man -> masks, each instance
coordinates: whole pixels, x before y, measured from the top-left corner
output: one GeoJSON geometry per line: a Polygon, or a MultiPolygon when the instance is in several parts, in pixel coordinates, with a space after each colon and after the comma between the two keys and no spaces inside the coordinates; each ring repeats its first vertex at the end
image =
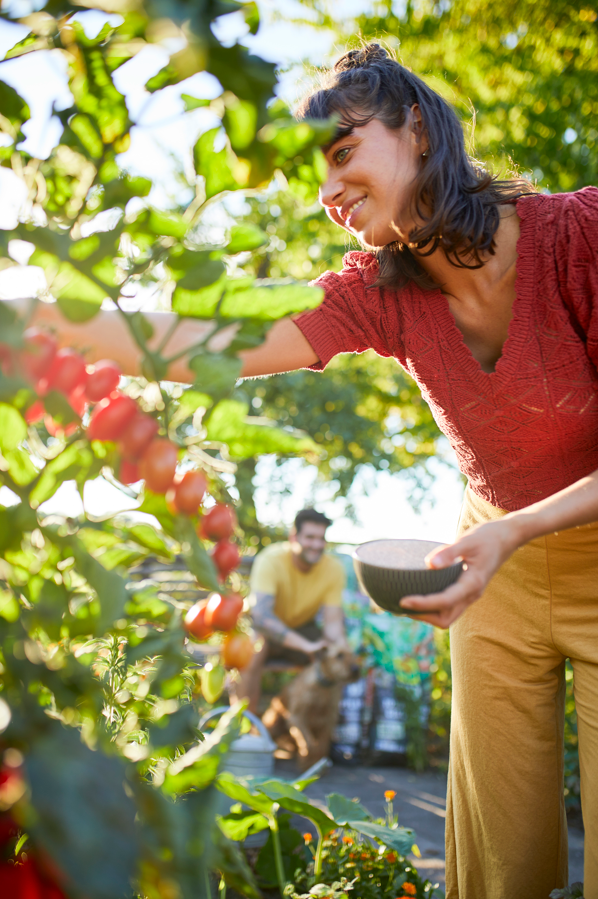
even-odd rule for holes
{"type": "Polygon", "coordinates": [[[344,623],[341,602],[345,579],[344,570],[340,561],[325,553],[326,541],[326,530],[331,523],[327,517],[313,509],[304,509],[297,514],[288,542],[275,544],[263,550],[255,559],[250,578],[251,593],[249,602],[252,606],[254,626],[264,638],[264,645],[241,675],[237,698],[249,698],[249,710],[256,712],[260,694],[262,669],[267,658],[283,659],[291,665],[307,665],[316,652],[329,644],[345,640],[344,623]],[[322,631],[313,619],[322,607],[323,613],[322,631]]]}

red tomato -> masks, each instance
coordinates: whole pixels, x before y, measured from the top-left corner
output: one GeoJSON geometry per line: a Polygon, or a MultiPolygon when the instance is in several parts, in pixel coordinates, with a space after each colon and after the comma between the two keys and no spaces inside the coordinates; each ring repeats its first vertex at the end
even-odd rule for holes
{"type": "Polygon", "coordinates": [[[254,653],[254,647],[251,639],[247,634],[235,632],[231,634],[226,638],[222,648],[222,660],[227,668],[231,668],[244,669],[249,663],[254,653]]]}
{"type": "Polygon", "coordinates": [[[68,399],[69,403],[75,412],[81,417],[82,417],[87,408],[87,403],[84,385],[80,385],[69,395],[68,399]]]}
{"type": "Polygon", "coordinates": [[[207,600],[201,600],[193,605],[186,614],[184,622],[185,629],[188,635],[199,641],[204,640],[213,632],[211,628],[207,626],[205,619],[207,600]]]}
{"type": "Polygon", "coordinates": [[[171,486],[175,476],[178,453],[178,449],[176,445],[166,438],[156,438],[150,444],[143,454],[140,463],[140,473],[146,482],[146,486],[155,493],[166,493],[171,486]]]}
{"type": "Polygon", "coordinates": [[[122,484],[129,485],[141,480],[141,476],[138,465],[134,462],[124,459],[120,463],[118,478],[122,484]]]}
{"type": "Polygon", "coordinates": [[[45,413],[43,402],[40,400],[36,400],[27,410],[24,417],[27,423],[32,424],[38,422],[44,417],[45,413]]]}
{"type": "Polygon", "coordinates": [[[146,449],[158,433],[159,426],[157,421],[149,415],[138,411],[137,415],[128,423],[120,438],[119,447],[121,454],[127,458],[135,460],[140,458],[146,449]]]}
{"type": "Polygon", "coordinates": [[[73,392],[76,388],[86,383],[87,375],[85,361],[79,353],[67,347],[59,349],[46,376],[49,389],[57,390],[67,395],[73,392]]]}
{"type": "Polygon", "coordinates": [[[233,629],[243,608],[243,598],[238,594],[222,594],[214,593],[208,598],[205,616],[206,624],[214,630],[229,631],[233,629]]]}
{"type": "Polygon", "coordinates": [[[238,547],[234,544],[226,540],[221,540],[215,546],[212,553],[213,560],[219,572],[221,580],[225,580],[229,573],[238,566],[241,558],[238,547]]]}
{"type": "Polygon", "coordinates": [[[77,422],[72,422],[66,425],[56,422],[50,415],[46,415],[44,420],[45,426],[49,434],[54,437],[59,436],[69,436],[75,432],[78,426],[77,422]]]}
{"type": "Polygon", "coordinates": [[[117,364],[110,360],[101,360],[93,365],[88,372],[88,378],[85,387],[86,398],[91,402],[97,402],[109,396],[118,386],[121,374],[121,370],[117,364]]]}
{"type": "Polygon", "coordinates": [[[121,394],[101,401],[93,411],[87,431],[88,440],[117,441],[130,421],[137,412],[137,404],[131,397],[121,394]]]}
{"type": "Polygon", "coordinates": [[[185,473],[180,483],[175,487],[173,503],[177,511],[189,515],[197,514],[200,505],[206,492],[207,482],[205,475],[201,472],[197,471],[190,471],[185,473]]]}
{"type": "Polygon", "coordinates": [[[201,524],[201,537],[215,541],[229,538],[233,533],[236,526],[236,516],[234,510],[230,506],[222,504],[217,504],[209,510],[203,518],[201,524]]]}
{"type": "Polygon", "coordinates": [[[34,381],[46,376],[50,369],[57,352],[57,341],[53,336],[32,326],[23,333],[25,348],[20,354],[20,362],[27,377],[34,381]]]}

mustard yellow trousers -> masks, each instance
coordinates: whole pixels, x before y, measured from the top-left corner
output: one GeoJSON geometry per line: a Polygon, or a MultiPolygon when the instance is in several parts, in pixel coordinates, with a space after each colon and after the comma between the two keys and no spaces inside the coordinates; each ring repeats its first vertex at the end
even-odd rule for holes
{"type": "MultiPolygon", "coordinates": [[[[563,794],[563,736],[566,657],[572,661],[578,724],[582,807],[585,829],[585,899],[598,899],[598,523],[539,538],[520,548],[493,578],[483,596],[466,611],[450,629],[453,685],[446,847],[447,899],[547,899],[552,890],[568,884],[567,832],[563,794]]],[[[467,490],[459,528],[460,534],[478,523],[499,518],[505,514],[467,490]]]]}

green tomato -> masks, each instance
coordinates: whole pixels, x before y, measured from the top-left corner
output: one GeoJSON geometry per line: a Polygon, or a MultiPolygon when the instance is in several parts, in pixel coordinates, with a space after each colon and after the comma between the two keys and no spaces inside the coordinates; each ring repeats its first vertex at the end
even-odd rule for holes
{"type": "Polygon", "coordinates": [[[226,673],[225,668],[221,665],[213,665],[209,663],[204,666],[200,673],[200,678],[202,693],[207,702],[212,703],[216,702],[222,694],[224,688],[226,673]]]}

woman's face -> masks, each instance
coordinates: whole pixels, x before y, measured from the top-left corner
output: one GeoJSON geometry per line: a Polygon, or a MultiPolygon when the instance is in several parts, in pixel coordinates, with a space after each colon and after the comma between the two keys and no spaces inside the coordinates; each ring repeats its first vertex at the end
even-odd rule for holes
{"type": "Polygon", "coordinates": [[[328,167],[327,179],[320,189],[320,200],[331,220],[358,238],[361,243],[372,248],[381,247],[398,240],[407,242],[409,233],[416,223],[413,216],[412,205],[415,179],[420,169],[422,153],[427,149],[427,142],[421,132],[421,120],[418,107],[414,107],[403,129],[391,130],[375,117],[366,124],[357,127],[347,136],[336,141],[326,152],[328,167]]]}

